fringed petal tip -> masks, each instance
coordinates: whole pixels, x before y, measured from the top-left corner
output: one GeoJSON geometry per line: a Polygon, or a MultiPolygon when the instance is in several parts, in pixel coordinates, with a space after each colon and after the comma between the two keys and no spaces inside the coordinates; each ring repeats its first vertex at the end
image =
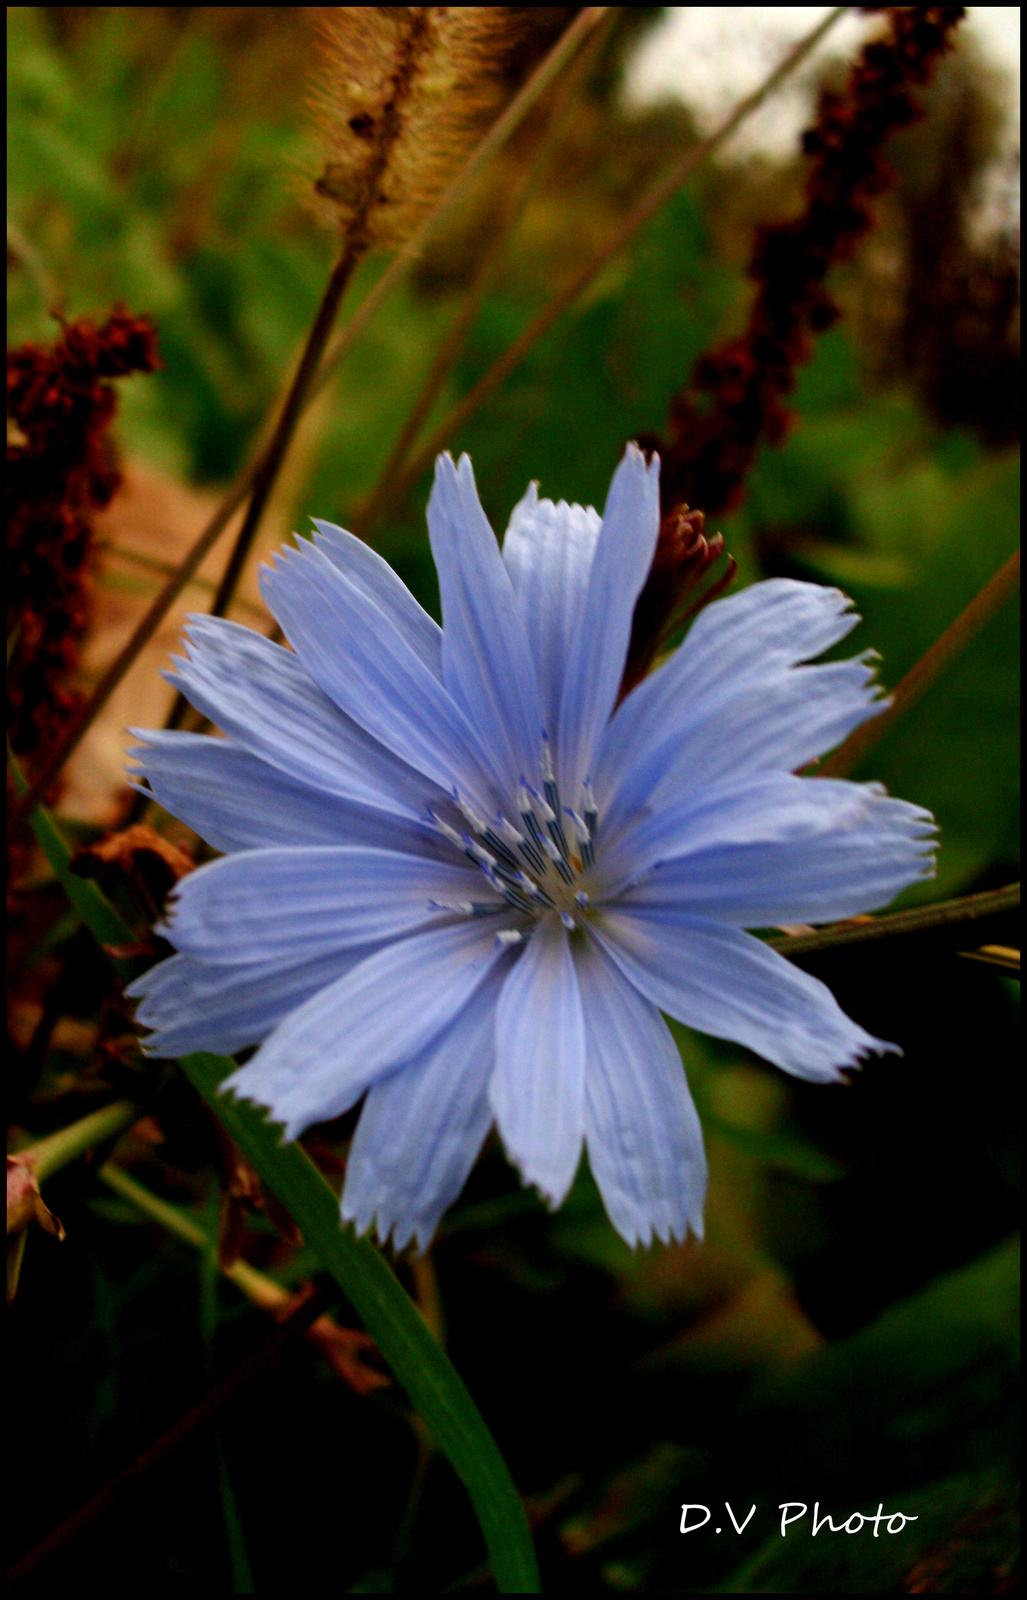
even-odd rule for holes
{"type": "Polygon", "coordinates": [[[397,1255],[410,1248],[414,1257],[423,1256],[431,1244],[442,1215],[411,1218],[392,1215],[380,1206],[369,1209],[348,1202],[344,1193],[340,1206],[340,1216],[343,1226],[351,1223],[358,1238],[373,1233],[382,1249],[390,1246],[397,1255]]]}
{"type": "Polygon", "coordinates": [[[686,1244],[691,1236],[700,1244],[705,1236],[702,1216],[679,1224],[657,1224],[645,1222],[635,1227],[625,1224],[618,1224],[611,1219],[611,1225],[633,1252],[639,1252],[651,1249],[657,1244],[667,1247],[686,1244]]]}
{"type": "Polygon", "coordinates": [[[639,465],[643,471],[650,472],[655,471],[658,477],[662,461],[657,450],[646,451],[636,441],[632,440],[626,446],[622,460],[639,465]]]}
{"type": "Polygon", "coordinates": [[[831,1074],[820,1081],[847,1084],[851,1081],[845,1074],[861,1071],[871,1057],[881,1058],[892,1053],[900,1058],[905,1055],[902,1047],[892,1042],[879,1039],[868,1034],[864,1034],[845,1059],[827,1070],[831,1074]]]}
{"type": "Polygon", "coordinates": [[[569,1177],[550,1178],[532,1167],[530,1153],[522,1156],[510,1147],[502,1133],[502,1129],[497,1119],[496,1125],[505,1158],[518,1174],[524,1187],[533,1189],[548,1212],[552,1214],[560,1209],[573,1185],[577,1170],[577,1164],[569,1177]]]}
{"type": "Polygon", "coordinates": [[[602,1195],[608,1218],[616,1233],[632,1251],[648,1250],[658,1243],[664,1246],[685,1245],[691,1237],[699,1244],[704,1240],[704,1222],[703,1211],[706,1185],[704,1172],[701,1182],[688,1193],[674,1197],[654,1196],[647,1201],[626,1193],[613,1191],[608,1181],[603,1187],[602,1195]]]}

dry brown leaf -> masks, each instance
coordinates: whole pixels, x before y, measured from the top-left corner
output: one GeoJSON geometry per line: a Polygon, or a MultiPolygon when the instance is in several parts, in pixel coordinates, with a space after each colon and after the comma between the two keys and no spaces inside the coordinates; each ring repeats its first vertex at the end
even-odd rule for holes
{"type": "Polygon", "coordinates": [[[65,1237],[64,1227],[42,1201],[33,1163],[17,1155],[7,1155],[7,1236],[23,1231],[35,1222],[62,1241],[65,1237]]]}

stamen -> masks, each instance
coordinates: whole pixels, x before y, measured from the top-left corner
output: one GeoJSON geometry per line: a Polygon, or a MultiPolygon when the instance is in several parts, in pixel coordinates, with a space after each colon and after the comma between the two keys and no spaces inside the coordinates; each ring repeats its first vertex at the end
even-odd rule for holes
{"type": "Polygon", "coordinates": [[[495,866],[480,862],[482,872],[490,886],[509,904],[519,910],[533,914],[535,909],[529,898],[506,878],[502,876],[495,866]]]}
{"type": "Polygon", "coordinates": [[[465,832],[462,842],[464,850],[480,865],[495,870],[498,864],[497,858],[484,848],[473,840],[465,832]]]}
{"type": "Polygon", "coordinates": [[[502,838],[496,833],[492,827],[486,827],[483,836],[485,840],[495,851],[500,859],[512,867],[517,867],[516,858],[502,838]]]}
{"type": "Polygon", "coordinates": [[[569,931],[574,931],[577,926],[575,919],[570,913],[565,911],[561,913],[561,920],[565,928],[569,931]]]}
{"type": "MultiPolygon", "coordinates": [[[[502,838],[498,836],[488,822],[476,813],[471,805],[460,797],[454,789],[454,802],[474,831],[497,851],[498,856],[512,866],[516,866],[516,859],[502,838]]],[[[515,835],[519,841],[521,835],[515,835]]]]}
{"type": "Polygon", "coordinates": [[[586,868],[592,865],[594,861],[594,853],[591,836],[586,822],[580,814],[565,807],[565,813],[571,819],[580,856],[582,867],[586,868]]]}
{"type": "Polygon", "coordinates": [[[589,832],[591,842],[594,850],[598,821],[598,816],[595,799],[590,780],[586,778],[582,785],[582,804],[585,822],[589,832]]]}
{"type": "Polygon", "coordinates": [[[575,896],[575,903],[583,912],[590,904],[590,897],[585,891],[578,891],[575,896]]]}
{"type": "Polygon", "coordinates": [[[494,830],[500,835],[507,847],[516,850],[524,844],[524,837],[508,820],[504,815],[498,814],[493,825],[494,830]]]}
{"type": "Polygon", "coordinates": [[[514,929],[501,930],[496,935],[496,944],[502,947],[509,947],[520,943],[524,941],[524,936],[522,932],[514,929]]]}
{"type": "Polygon", "coordinates": [[[518,808],[525,826],[527,837],[521,848],[523,854],[542,874],[547,870],[543,852],[546,841],[542,833],[532,805],[532,798],[527,786],[522,782],[518,794],[518,808]]]}
{"type": "Polygon", "coordinates": [[[570,852],[560,819],[561,805],[558,787],[555,780],[550,747],[547,735],[543,729],[540,761],[545,799],[548,814],[543,814],[550,836],[559,847],[565,859],[569,860],[570,852]]]}
{"type": "Polygon", "coordinates": [[[463,816],[477,834],[484,835],[487,828],[486,822],[476,813],[471,805],[460,797],[454,789],[454,801],[463,816]]]}
{"type": "Polygon", "coordinates": [[[462,901],[451,903],[429,900],[428,905],[430,909],[443,912],[458,913],[467,917],[478,917],[495,914],[498,907],[493,903],[462,901]]]}
{"type": "Polygon", "coordinates": [[[556,814],[545,798],[529,785],[527,791],[533,811],[547,825],[556,820],[556,814]]]}
{"type": "Polygon", "coordinates": [[[544,877],[548,869],[545,857],[531,839],[526,839],[521,848],[521,854],[531,869],[544,877]]]}
{"type": "Polygon", "coordinates": [[[466,851],[465,841],[466,835],[462,836],[439,816],[428,806],[428,815],[436,829],[451,843],[455,845],[462,852],[466,851]]]}
{"type": "Polygon", "coordinates": [[[550,897],[537,882],[521,872],[519,872],[513,876],[513,883],[548,908],[554,908],[554,903],[550,897]]]}
{"type": "Polygon", "coordinates": [[[571,884],[574,878],[573,871],[563,854],[551,840],[542,837],[540,841],[548,857],[566,883],[571,884]]]}

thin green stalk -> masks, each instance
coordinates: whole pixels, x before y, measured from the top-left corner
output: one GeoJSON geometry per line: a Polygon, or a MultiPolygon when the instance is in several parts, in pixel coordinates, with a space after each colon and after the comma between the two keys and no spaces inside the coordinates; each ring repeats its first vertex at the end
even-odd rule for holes
{"type": "Polygon", "coordinates": [[[818,776],[846,777],[854,770],[865,755],[881,740],[1006,604],[1018,588],[1020,580],[1020,553],[1018,549],[1003,565],[902,679],[891,694],[889,710],[860,725],[816,770],[818,776]]]}
{"type": "MultiPolygon", "coordinates": [[[[605,14],[606,7],[588,7],[577,16],[489,132],[484,137],[425,222],[391,264],[324,357],[303,399],[307,407],[329,382],[342,355],[365,328],[380,303],[424,248],[426,241],[464,195],[483,168],[512,135],[551,82],[605,14]]],[[[251,494],[270,444],[259,449],[165,584],[47,757],[26,793],[10,813],[9,826],[13,833],[38,805],[97,716],[231,520],[251,494]]]]}
{"type": "MultiPolygon", "coordinates": [[[[117,947],[130,944],[133,936],[124,921],[98,889],[95,883],[70,872],[71,854],[46,808],[36,804],[29,817],[31,830],[56,876],[61,883],[73,907],[101,945],[117,947]]],[[[29,787],[16,757],[8,745],[8,766],[14,786],[20,796],[27,798],[29,787]]]]}
{"type": "Polygon", "coordinates": [[[1020,903],[1020,884],[1016,883],[995,891],[989,891],[863,920],[843,921],[811,932],[775,937],[766,942],[788,957],[876,940],[925,932],[964,924],[1016,910],[1020,903]]]}
{"type": "Polygon", "coordinates": [[[140,1118],[142,1110],[135,1102],[126,1099],[114,1102],[43,1138],[17,1152],[20,1160],[31,1164],[37,1180],[41,1181],[125,1130],[140,1118]]]}
{"type": "Polygon", "coordinates": [[[226,1266],[219,1266],[217,1239],[211,1236],[184,1211],[154,1194],[120,1166],[107,1161],[96,1174],[104,1184],[168,1232],[198,1250],[253,1303],[268,1311],[279,1313],[287,1309],[294,1296],[275,1280],[240,1258],[226,1266]]]}
{"type": "Polygon", "coordinates": [[[747,117],[757,110],[789,74],[801,63],[849,8],[842,5],[831,12],[792,49],[754,92],[743,100],[712,136],[684,154],[652,187],[605,244],[546,305],[435,430],[395,482],[386,506],[398,507],[439,452],[499,388],[576,299],[686,181],[719,150],[747,117]]]}

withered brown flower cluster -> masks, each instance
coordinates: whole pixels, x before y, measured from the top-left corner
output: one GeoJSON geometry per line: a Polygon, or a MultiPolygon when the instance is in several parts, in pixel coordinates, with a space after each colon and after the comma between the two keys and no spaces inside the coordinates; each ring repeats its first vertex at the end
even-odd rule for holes
{"type": "Polygon", "coordinates": [[[781,443],[793,419],[784,399],[794,386],[797,369],[811,357],[815,337],[835,323],[841,313],[824,284],[831,267],[849,258],[873,223],[872,201],[893,183],[894,175],[882,153],[887,138],[923,115],[914,91],[929,82],[965,8],[866,8],[887,13],[889,33],[865,45],[842,91],[822,93],[817,120],[802,138],[809,161],[803,213],[792,221],[762,227],[758,233],[748,274],[758,286],[745,332],[699,358],[688,384],[672,400],[667,437],[642,436],[640,444],[660,451],[663,525],[653,570],[636,608],[629,665],[634,680],[643,675],[687,591],[708,566],[690,546],[686,554],[676,522],[682,508],[701,507],[707,518],[723,515],[739,503],[759,445],[781,443]]]}
{"type": "Polygon", "coordinates": [[[89,616],[89,580],[93,514],[110,502],[121,477],[108,431],[116,409],[116,395],[110,379],[153,370],[157,364],[156,334],[150,322],[119,307],[101,327],[85,319],[66,325],[52,348],[30,343],[7,352],[8,447],[7,634],[13,643],[8,676],[8,731],[14,751],[29,759],[58,735],[79,700],[73,681],[89,616]]]}

